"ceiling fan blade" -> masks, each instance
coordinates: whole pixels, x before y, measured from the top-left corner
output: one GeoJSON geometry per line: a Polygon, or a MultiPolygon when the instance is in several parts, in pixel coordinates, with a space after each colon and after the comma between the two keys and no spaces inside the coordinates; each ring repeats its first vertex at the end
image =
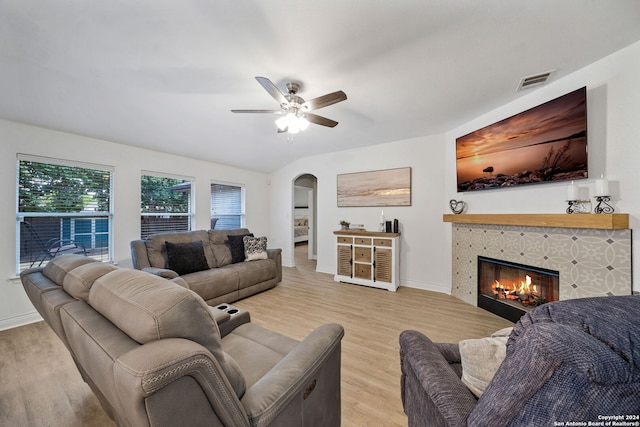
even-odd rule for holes
{"type": "Polygon", "coordinates": [[[262,86],[283,108],[288,106],[289,102],[285,96],[268,78],[262,77],[255,77],[256,79],[262,86]]]}
{"type": "Polygon", "coordinates": [[[236,113],[256,113],[279,114],[283,114],[283,111],[281,110],[244,110],[233,109],[235,110],[231,110],[231,112],[236,113]]]}
{"type": "Polygon", "coordinates": [[[288,127],[287,127],[283,129],[277,128],[277,133],[284,133],[288,131],[288,127]]]}
{"type": "Polygon", "coordinates": [[[338,122],[315,114],[307,113],[303,115],[305,116],[309,122],[320,125],[334,128],[338,124],[338,122]]]}
{"type": "Polygon", "coordinates": [[[347,95],[342,91],[337,91],[332,93],[309,100],[303,103],[301,107],[305,110],[310,111],[319,109],[339,102],[343,101],[347,99],[347,95]]]}

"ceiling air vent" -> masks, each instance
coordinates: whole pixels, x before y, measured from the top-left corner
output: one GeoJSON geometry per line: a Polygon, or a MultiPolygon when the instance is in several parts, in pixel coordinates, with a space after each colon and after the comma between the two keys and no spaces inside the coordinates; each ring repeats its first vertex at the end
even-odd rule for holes
{"type": "Polygon", "coordinates": [[[546,83],[553,71],[546,72],[522,78],[518,86],[517,91],[519,91],[531,88],[540,86],[546,83]]]}

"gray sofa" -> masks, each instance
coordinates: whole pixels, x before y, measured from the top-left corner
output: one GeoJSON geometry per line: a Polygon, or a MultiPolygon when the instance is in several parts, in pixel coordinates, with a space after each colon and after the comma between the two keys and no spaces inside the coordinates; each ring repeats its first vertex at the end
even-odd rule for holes
{"type": "Polygon", "coordinates": [[[179,274],[169,269],[170,265],[165,242],[180,244],[201,242],[208,269],[181,275],[188,287],[202,297],[210,306],[222,303],[230,303],[276,286],[282,279],[281,249],[267,249],[267,259],[233,263],[232,253],[228,244],[229,236],[242,236],[250,233],[247,228],[230,230],[204,230],[185,232],[152,234],[145,240],[137,240],[130,242],[133,267],[169,279],[177,278],[179,274]]]}
{"type": "Polygon", "coordinates": [[[410,426],[448,427],[477,426],[549,426],[570,421],[578,425],[604,425],[608,421],[637,423],[640,410],[640,295],[575,299],[545,304],[525,314],[516,325],[506,341],[506,355],[480,398],[476,398],[461,380],[464,362],[458,344],[434,343],[418,331],[405,331],[400,335],[401,377],[401,398],[410,426]]]}
{"type": "Polygon", "coordinates": [[[222,310],[207,305],[200,296],[179,284],[182,280],[168,280],[133,269],[119,268],[78,255],[62,255],[43,267],[26,270],[20,275],[23,285],[34,306],[68,348],[80,372],[112,419],[120,426],[340,426],[340,366],[342,327],[336,324],[325,324],[314,330],[300,342],[250,323],[248,314],[233,319],[233,310],[222,310]]]}

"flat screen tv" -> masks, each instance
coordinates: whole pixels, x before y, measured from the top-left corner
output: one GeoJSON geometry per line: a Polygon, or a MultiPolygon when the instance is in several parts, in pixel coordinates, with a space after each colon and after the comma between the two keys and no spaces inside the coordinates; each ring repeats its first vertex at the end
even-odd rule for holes
{"type": "Polygon", "coordinates": [[[588,177],[586,86],[572,92],[473,132],[456,139],[457,192],[461,192],[518,186],[523,185],[583,179],[588,177]]]}

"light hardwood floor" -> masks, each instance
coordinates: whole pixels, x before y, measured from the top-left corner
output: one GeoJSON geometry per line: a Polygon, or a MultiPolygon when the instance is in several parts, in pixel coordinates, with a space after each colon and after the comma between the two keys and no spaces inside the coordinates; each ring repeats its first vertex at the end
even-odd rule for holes
{"type": "MultiPolygon", "coordinates": [[[[306,245],[296,246],[296,268],[283,268],[283,282],[275,288],[233,304],[249,311],[253,322],[297,339],[302,339],[312,330],[323,323],[336,322],[346,328],[342,346],[342,426],[407,426],[400,399],[399,333],[407,329],[419,330],[435,341],[456,342],[462,339],[486,336],[498,329],[514,324],[481,309],[469,305],[449,295],[402,287],[395,292],[335,282],[332,275],[315,273],[315,262],[306,259],[306,245]]],[[[77,371],[65,347],[44,322],[29,325],[0,332],[0,426],[50,426],[54,427],[113,426],[96,399],[77,371]]]]}

